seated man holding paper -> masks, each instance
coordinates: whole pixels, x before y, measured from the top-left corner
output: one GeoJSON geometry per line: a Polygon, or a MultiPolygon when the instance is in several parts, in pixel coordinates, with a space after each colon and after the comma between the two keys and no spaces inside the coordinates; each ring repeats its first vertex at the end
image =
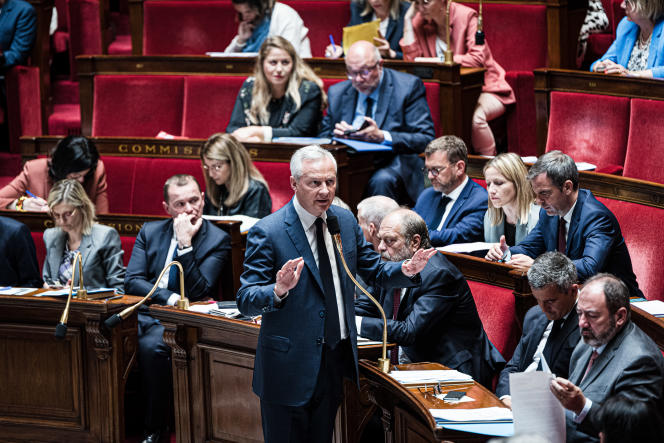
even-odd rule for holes
{"type": "Polygon", "coordinates": [[[376,155],[376,169],[367,186],[366,195],[384,195],[392,198],[401,204],[413,204],[424,187],[422,177],[417,172],[422,168],[422,161],[418,156],[434,137],[434,128],[422,81],[413,75],[402,73],[384,67],[378,48],[366,41],[359,41],[351,46],[345,60],[349,80],[330,86],[328,93],[329,107],[321,125],[319,137],[332,137],[347,138],[389,146],[392,151],[376,155]]]}
{"type": "MultiPolygon", "coordinates": [[[[477,381],[485,386],[490,386],[493,375],[504,365],[504,359],[488,339],[479,317],[475,303],[466,280],[458,269],[448,261],[444,255],[440,253],[432,257],[421,273],[422,283],[419,287],[407,288],[394,287],[381,290],[376,296],[381,303],[387,317],[387,340],[399,344],[398,350],[393,350],[392,363],[436,362],[470,375],[477,381]]],[[[412,210],[398,209],[389,214],[382,220],[379,233],[380,241],[378,248],[384,261],[409,260],[418,248],[430,248],[427,227],[423,219],[412,210]]],[[[357,299],[355,309],[357,330],[360,336],[375,340],[382,340],[383,322],[377,309],[365,295],[357,299]]]]}
{"type": "MultiPolygon", "coordinates": [[[[164,266],[174,260],[180,262],[183,268],[185,294],[192,302],[216,295],[218,278],[229,256],[230,244],[229,236],[210,222],[201,218],[203,213],[204,197],[194,177],[189,175],[175,175],[167,180],[164,186],[164,209],[172,218],[165,220],[145,223],[137,237],[125,277],[125,290],[127,294],[143,297],[151,290],[164,266]]],[[[163,341],[164,327],[145,310],[138,313],[138,355],[142,378],[143,394],[146,403],[145,432],[145,443],[157,443],[163,437],[168,420],[169,395],[171,391],[170,358],[171,350],[163,341]]],[[[179,271],[174,265],[159,281],[158,288],[148,302],[163,305],[174,305],[179,298],[179,271]]]]}
{"type": "Polygon", "coordinates": [[[610,397],[619,394],[636,401],[650,403],[661,411],[664,385],[664,358],[654,341],[649,337],[630,320],[630,294],[626,284],[612,274],[599,274],[588,279],[580,291],[576,309],[582,338],[571,355],[569,380],[559,377],[551,381],[551,391],[566,410],[567,442],[585,442],[600,441],[597,437],[600,427],[599,411],[604,401],[610,397]]]}
{"type": "Polygon", "coordinates": [[[487,191],[468,177],[466,173],[466,166],[468,162],[468,152],[464,141],[455,136],[443,136],[434,140],[426,147],[424,172],[433,186],[425,190],[418,199],[414,209],[425,221],[429,229],[431,243],[435,246],[445,246],[450,244],[483,241],[483,221],[488,205],[487,191]]]}
{"type": "Polygon", "coordinates": [[[570,259],[558,252],[547,252],[536,259],[528,272],[528,280],[537,304],[527,312],[523,325],[523,333],[511,359],[501,373],[495,393],[507,406],[511,406],[509,375],[511,373],[547,370],[560,377],[568,377],[570,357],[580,338],[576,308],[575,310],[578,290],[576,268],[570,259]]]}

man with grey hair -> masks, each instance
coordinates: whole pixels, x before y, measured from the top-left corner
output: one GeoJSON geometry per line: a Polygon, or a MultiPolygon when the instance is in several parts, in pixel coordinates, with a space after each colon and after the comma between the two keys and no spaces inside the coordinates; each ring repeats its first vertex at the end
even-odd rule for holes
{"type": "Polygon", "coordinates": [[[357,206],[357,215],[358,223],[363,232],[365,239],[373,245],[374,250],[378,251],[378,245],[380,242],[378,235],[382,219],[389,213],[399,208],[398,203],[389,197],[381,196],[372,196],[361,201],[357,206]]]}
{"type": "Polygon", "coordinates": [[[625,282],[632,296],[642,297],[632,266],[630,255],[620,229],[619,223],[609,209],[595,198],[589,190],[579,189],[579,179],[577,167],[571,157],[559,151],[550,151],[539,158],[529,171],[528,178],[535,194],[537,204],[541,207],[539,220],[536,226],[520,244],[510,248],[503,242],[492,247],[485,258],[492,260],[502,260],[519,268],[526,269],[532,265],[534,258],[547,251],[559,251],[572,259],[577,269],[578,278],[580,283],[599,272],[610,272],[625,282]]]}
{"type": "MultiPolygon", "coordinates": [[[[483,386],[490,387],[493,376],[505,363],[501,355],[490,342],[485,332],[469,287],[463,275],[444,255],[439,253],[432,257],[422,272],[422,283],[419,287],[407,288],[400,286],[384,287],[377,297],[387,316],[387,339],[399,346],[392,358],[393,363],[426,362],[437,362],[470,375],[483,386]]],[[[379,251],[385,261],[409,260],[418,249],[430,247],[427,227],[423,219],[411,209],[397,209],[386,216],[381,223],[379,251]]],[[[375,340],[382,340],[383,322],[377,308],[365,298],[357,301],[355,309],[357,328],[361,336],[375,340]]]]}
{"type": "Polygon", "coordinates": [[[548,252],[536,258],[528,273],[529,284],[537,304],[526,313],[523,325],[523,333],[511,359],[501,373],[496,388],[496,394],[507,406],[511,406],[509,379],[509,373],[543,370],[543,358],[551,372],[562,377],[568,377],[570,357],[580,338],[578,319],[575,308],[578,290],[576,269],[572,261],[560,252],[548,252]]]}
{"type": "Polygon", "coordinates": [[[484,218],[488,205],[488,195],[486,190],[468,177],[466,171],[468,160],[468,152],[464,141],[458,137],[448,135],[433,140],[425,149],[425,167],[423,171],[431,182],[432,187],[424,191],[417,200],[414,210],[423,217],[429,229],[431,241],[434,246],[445,246],[450,244],[483,241],[484,231],[484,218]]]}
{"type": "Polygon", "coordinates": [[[352,274],[360,273],[364,280],[376,286],[417,286],[421,280],[419,274],[435,251],[419,249],[410,260],[397,263],[383,263],[378,255],[365,240],[352,213],[332,204],[336,188],[336,163],[329,152],[317,146],[308,146],[298,150],[292,157],[290,182],[295,195],[287,205],[256,223],[248,233],[245,261],[245,270],[241,277],[241,287],[237,295],[238,308],[246,315],[263,315],[254,366],[253,390],[260,397],[264,439],[268,442],[327,442],[331,440],[336,412],[343,395],[343,378],[358,381],[356,332],[353,314],[354,283],[344,274],[341,257],[333,246],[332,228],[337,227],[345,261],[352,274]]]}
{"type": "Polygon", "coordinates": [[[351,46],[345,59],[348,80],[331,86],[328,92],[329,107],[322,122],[319,136],[348,138],[390,146],[392,151],[375,154],[375,172],[371,178],[365,191],[366,196],[384,195],[392,198],[401,204],[413,205],[425,184],[417,172],[423,166],[419,155],[435,136],[434,127],[426,97],[424,85],[420,79],[412,75],[384,68],[380,54],[372,43],[365,41],[358,41],[351,46]]]}
{"type": "Polygon", "coordinates": [[[578,343],[571,356],[569,379],[558,377],[551,382],[551,391],[566,410],[567,442],[596,442],[600,426],[599,410],[606,399],[618,394],[635,401],[646,402],[661,410],[664,387],[664,358],[655,343],[630,320],[630,294],[624,282],[610,274],[599,274],[589,279],[580,291],[576,309],[578,316],[578,324],[583,340],[578,343]]]}

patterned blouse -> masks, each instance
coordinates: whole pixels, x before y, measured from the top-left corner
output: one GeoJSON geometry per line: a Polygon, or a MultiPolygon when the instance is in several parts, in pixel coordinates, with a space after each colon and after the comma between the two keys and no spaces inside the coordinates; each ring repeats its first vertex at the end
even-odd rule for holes
{"type": "Polygon", "coordinates": [[[640,37],[638,38],[634,46],[627,65],[627,69],[630,71],[641,71],[646,69],[648,58],[652,34],[652,32],[650,36],[644,43],[640,37]]]}

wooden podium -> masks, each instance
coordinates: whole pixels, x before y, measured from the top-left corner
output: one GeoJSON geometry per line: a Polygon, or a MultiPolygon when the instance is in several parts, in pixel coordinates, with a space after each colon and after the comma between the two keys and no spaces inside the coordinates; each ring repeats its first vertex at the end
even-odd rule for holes
{"type": "Polygon", "coordinates": [[[137,301],[137,297],[126,296],[121,299],[111,300],[80,301],[72,299],[66,336],[62,341],[54,338],[54,331],[65,305],[65,297],[0,296],[0,381],[0,441],[81,442],[124,442],[124,395],[125,383],[130,369],[135,360],[137,328],[135,315],[128,319],[111,332],[102,326],[105,319],[137,301]]]}

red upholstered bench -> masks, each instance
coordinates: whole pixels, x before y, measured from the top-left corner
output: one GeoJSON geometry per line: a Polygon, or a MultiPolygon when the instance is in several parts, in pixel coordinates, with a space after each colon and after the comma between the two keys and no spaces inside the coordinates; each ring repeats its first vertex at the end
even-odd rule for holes
{"type": "Polygon", "coordinates": [[[664,158],[661,154],[661,148],[664,144],[664,101],[654,100],[632,99],[631,104],[629,124],[629,131],[623,176],[655,182],[664,183],[664,158]]]}
{"type": "Polygon", "coordinates": [[[550,110],[546,151],[560,150],[570,155],[575,161],[596,164],[598,172],[613,173],[622,173],[625,158],[630,118],[630,99],[626,97],[616,97],[605,95],[553,91],[550,95],[550,110]]]}
{"type": "Polygon", "coordinates": [[[42,135],[42,124],[40,82],[40,72],[39,67],[15,66],[6,73],[7,113],[4,117],[7,121],[9,129],[10,145],[10,152],[19,153],[18,141],[20,136],[33,136],[42,135]]]}
{"type": "Polygon", "coordinates": [[[350,19],[350,7],[348,1],[327,1],[323,0],[309,1],[285,1],[283,2],[297,11],[307,28],[313,57],[325,57],[325,49],[330,42],[329,35],[332,35],[335,41],[340,44],[342,40],[342,28],[348,24],[350,19]]]}

